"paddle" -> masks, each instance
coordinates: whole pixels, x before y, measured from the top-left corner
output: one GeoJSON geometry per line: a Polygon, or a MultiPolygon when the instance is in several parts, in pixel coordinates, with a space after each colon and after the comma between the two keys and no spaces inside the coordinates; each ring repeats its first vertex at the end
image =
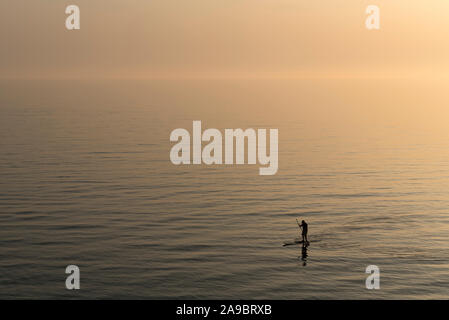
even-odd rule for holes
{"type": "Polygon", "coordinates": [[[301,226],[296,218],[296,221],[300,229],[300,231],[301,229],[302,231],[301,226]]]}

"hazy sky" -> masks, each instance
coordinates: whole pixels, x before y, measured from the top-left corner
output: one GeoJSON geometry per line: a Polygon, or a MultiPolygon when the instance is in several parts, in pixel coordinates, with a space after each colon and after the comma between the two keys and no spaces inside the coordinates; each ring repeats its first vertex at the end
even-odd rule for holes
{"type": "Polygon", "coordinates": [[[310,75],[398,73],[438,73],[449,65],[449,0],[185,0],[4,0],[0,3],[0,64],[1,76],[65,77],[78,76],[124,76],[137,77],[197,75],[254,75],[269,74],[310,75]],[[368,4],[377,4],[381,11],[381,31],[370,31],[365,28],[365,10],[368,4]],[[65,29],[65,7],[70,4],[79,5],[81,12],[81,30],[69,31],[65,29]]]}

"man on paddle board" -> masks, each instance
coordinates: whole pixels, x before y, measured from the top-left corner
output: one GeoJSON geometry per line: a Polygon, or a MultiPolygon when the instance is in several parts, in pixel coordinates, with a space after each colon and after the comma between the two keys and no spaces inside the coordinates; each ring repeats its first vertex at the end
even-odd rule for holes
{"type": "Polygon", "coordinates": [[[304,243],[308,242],[307,237],[308,229],[308,225],[303,219],[300,225],[298,222],[298,224],[299,226],[302,231],[302,239],[303,243],[304,243]]]}

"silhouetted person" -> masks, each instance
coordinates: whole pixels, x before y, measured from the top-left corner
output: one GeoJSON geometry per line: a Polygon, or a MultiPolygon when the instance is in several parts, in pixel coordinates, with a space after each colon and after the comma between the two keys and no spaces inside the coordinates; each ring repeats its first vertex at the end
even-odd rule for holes
{"type": "Polygon", "coordinates": [[[304,243],[308,242],[307,237],[308,229],[308,225],[303,219],[300,225],[300,227],[302,231],[302,239],[303,243],[304,243]]]}

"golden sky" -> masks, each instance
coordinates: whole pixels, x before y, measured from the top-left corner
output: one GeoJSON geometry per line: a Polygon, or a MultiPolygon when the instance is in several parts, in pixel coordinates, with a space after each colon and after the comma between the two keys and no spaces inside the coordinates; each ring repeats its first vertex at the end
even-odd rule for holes
{"type": "Polygon", "coordinates": [[[68,1],[40,0],[1,0],[0,5],[0,64],[1,76],[36,77],[94,77],[223,76],[319,76],[384,75],[445,75],[449,60],[449,0],[443,0],[231,0],[72,0],[68,1]],[[65,29],[65,7],[71,4],[79,5],[81,12],[81,30],[69,31],[65,29]],[[380,6],[381,30],[371,31],[365,29],[366,7],[371,4],[380,6]]]}

